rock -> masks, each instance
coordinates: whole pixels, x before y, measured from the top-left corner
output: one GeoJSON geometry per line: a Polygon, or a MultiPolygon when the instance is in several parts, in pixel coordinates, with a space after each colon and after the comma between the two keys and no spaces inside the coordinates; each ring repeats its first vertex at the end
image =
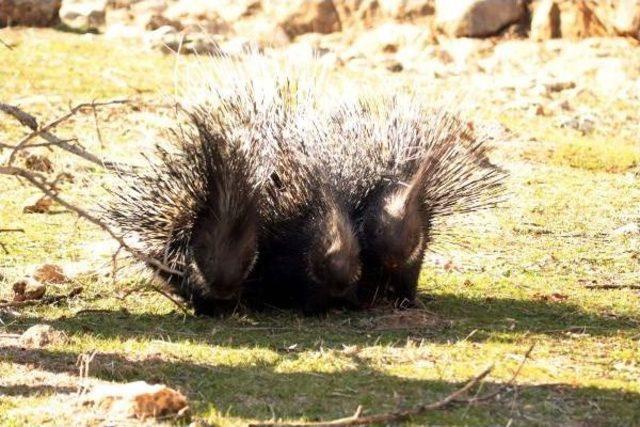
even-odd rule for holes
{"type": "Polygon", "coordinates": [[[423,16],[428,15],[432,15],[435,11],[434,0],[379,0],[380,8],[386,16],[396,19],[400,19],[423,16]]]}
{"type": "Polygon", "coordinates": [[[59,15],[63,24],[70,28],[81,31],[96,31],[104,27],[106,22],[106,0],[63,0],[59,15]]]}
{"type": "Polygon", "coordinates": [[[332,0],[297,0],[283,19],[279,21],[285,32],[291,37],[310,32],[314,32],[326,34],[341,30],[341,23],[337,12],[332,0]]]}
{"type": "Polygon", "coordinates": [[[223,36],[202,33],[185,35],[178,32],[173,27],[165,26],[152,32],[147,38],[148,45],[152,48],[158,49],[166,53],[173,53],[205,55],[218,56],[222,54],[221,45],[224,41],[223,36]]]}
{"type": "Polygon", "coordinates": [[[46,286],[32,279],[24,279],[13,284],[12,288],[14,293],[13,300],[15,302],[27,301],[34,300],[38,300],[42,298],[46,292],[46,286]]]}
{"type": "Polygon", "coordinates": [[[350,50],[352,54],[359,53],[367,55],[372,55],[380,53],[395,53],[408,46],[421,48],[427,46],[433,38],[431,31],[420,26],[409,24],[387,23],[365,32],[362,32],[353,44],[350,50]]]}
{"type": "Polygon", "coordinates": [[[29,154],[25,160],[25,167],[30,170],[40,172],[49,173],[53,172],[53,165],[50,159],[43,155],[29,154]]]}
{"type": "Polygon", "coordinates": [[[616,31],[622,35],[629,35],[640,39],[640,0],[617,0],[613,24],[616,31]]]}
{"type": "Polygon", "coordinates": [[[55,330],[54,328],[49,325],[43,324],[39,324],[31,327],[22,334],[19,339],[19,344],[24,347],[31,348],[41,348],[53,344],[63,344],[67,341],[67,337],[63,332],[55,330]]]}
{"type": "Polygon", "coordinates": [[[493,35],[505,27],[522,19],[526,11],[520,0],[436,0],[436,26],[447,35],[459,37],[483,37],[493,35]]]}
{"type": "Polygon", "coordinates": [[[576,83],[571,80],[555,80],[544,83],[544,86],[547,92],[551,93],[554,92],[561,92],[567,90],[576,88],[576,83]]]}
{"type": "Polygon", "coordinates": [[[639,225],[635,223],[630,223],[615,229],[612,233],[612,235],[617,236],[640,234],[640,225],[639,225]]]}
{"type": "Polygon", "coordinates": [[[607,29],[603,26],[602,21],[596,13],[597,4],[595,5],[582,0],[576,1],[564,1],[559,4],[560,10],[560,18],[561,36],[564,38],[569,38],[573,39],[590,37],[595,36],[600,36],[608,34],[607,29]]]}
{"type": "Polygon", "coordinates": [[[204,32],[212,34],[225,34],[231,32],[232,28],[230,24],[225,21],[220,14],[216,2],[204,0],[181,0],[168,7],[163,16],[171,21],[177,22],[188,32],[204,32]]]}
{"type": "Polygon", "coordinates": [[[400,72],[404,70],[402,63],[396,60],[392,59],[388,59],[383,62],[384,67],[389,71],[395,73],[396,73],[400,72]]]}
{"type": "Polygon", "coordinates": [[[534,40],[540,41],[553,38],[557,38],[561,36],[560,27],[560,9],[557,3],[552,0],[542,0],[535,4],[532,15],[530,37],[534,40]]]}
{"type": "Polygon", "coordinates": [[[161,384],[152,385],[143,381],[131,382],[133,383],[100,385],[93,389],[83,400],[83,405],[91,405],[109,413],[113,418],[137,418],[141,419],[159,417],[178,416],[186,414],[189,408],[186,397],[181,393],[161,384]]]}
{"type": "Polygon", "coordinates": [[[378,0],[334,0],[334,4],[340,20],[342,28],[351,27],[357,28],[361,27],[368,28],[374,26],[383,15],[383,11],[382,11],[378,0]]]}
{"type": "Polygon", "coordinates": [[[35,279],[42,283],[62,284],[68,282],[69,280],[65,275],[63,270],[60,266],[51,264],[45,264],[36,269],[33,275],[35,279]]]}
{"type": "Polygon", "coordinates": [[[41,27],[50,26],[58,22],[58,13],[61,6],[61,0],[0,0],[0,27],[17,25],[41,27]]]}

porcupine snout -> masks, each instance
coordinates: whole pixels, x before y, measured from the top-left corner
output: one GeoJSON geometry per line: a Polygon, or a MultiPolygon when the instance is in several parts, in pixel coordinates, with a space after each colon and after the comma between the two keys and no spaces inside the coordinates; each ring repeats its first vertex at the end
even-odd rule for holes
{"type": "Polygon", "coordinates": [[[329,293],[332,297],[342,297],[353,291],[361,275],[360,249],[357,237],[347,216],[339,211],[332,211],[323,223],[324,230],[318,235],[323,236],[316,260],[312,262],[312,277],[326,286],[329,293]]]}
{"type": "Polygon", "coordinates": [[[191,264],[191,280],[201,291],[203,296],[223,300],[229,300],[238,297],[242,290],[244,281],[253,268],[257,257],[257,228],[252,217],[245,217],[230,225],[215,223],[215,219],[204,216],[194,227],[191,244],[193,253],[193,260],[191,264]]]}

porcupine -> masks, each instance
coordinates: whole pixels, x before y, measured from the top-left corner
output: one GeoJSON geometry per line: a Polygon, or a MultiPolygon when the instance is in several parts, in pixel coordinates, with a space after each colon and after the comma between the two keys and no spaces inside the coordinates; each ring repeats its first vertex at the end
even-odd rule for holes
{"type": "Polygon", "coordinates": [[[235,307],[245,280],[254,266],[258,251],[259,211],[259,187],[257,179],[258,153],[239,143],[232,130],[222,121],[215,122],[215,115],[205,109],[193,108],[187,112],[188,123],[175,128],[170,134],[173,144],[171,151],[160,145],[156,145],[157,162],[151,162],[148,170],[125,176],[116,188],[112,189],[113,199],[106,214],[123,232],[136,235],[143,246],[142,252],[173,270],[180,271],[183,275],[173,274],[149,264],[159,277],[176,293],[192,304],[197,314],[211,315],[226,312],[235,307]]]}
{"type": "Polygon", "coordinates": [[[360,277],[361,269],[359,244],[341,188],[331,185],[324,160],[315,156],[323,134],[317,120],[322,117],[313,106],[307,105],[288,120],[279,137],[275,157],[275,168],[265,188],[263,215],[263,238],[261,242],[262,255],[255,270],[264,289],[264,300],[268,303],[283,307],[300,307],[306,315],[320,314],[337,302],[341,304],[355,299],[356,284],[360,277]]]}
{"type": "Polygon", "coordinates": [[[415,301],[417,284],[425,251],[438,231],[438,222],[455,213],[470,212],[494,205],[502,193],[503,171],[488,161],[484,139],[473,134],[466,124],[451,113],[426,109],[411,97],[379,97],[374,100],[344,102],[332,115],[330,135],[334,142],[329,144],[346,166],[336,180],[351,183],[354,195],[350,213],[358,228],[363,269],[357,297],[365,307],[380,299],[387,298],[402,306],[412,305],[415,301]],[[367,159],[356,164],[350,158],[367,159]]]}

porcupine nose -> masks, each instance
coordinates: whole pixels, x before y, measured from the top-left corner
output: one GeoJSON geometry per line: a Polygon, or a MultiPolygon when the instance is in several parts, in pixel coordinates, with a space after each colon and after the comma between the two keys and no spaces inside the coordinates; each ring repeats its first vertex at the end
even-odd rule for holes
{"type": "Polygon", "coordinates": [[[330,279],[331,277],[330,285],[332,294],[337,297],[345,295],[349,290],[352,284],[354,275],[353,272],[353,267],[351,262],[343,257],[334,257],[329,261],[330,279]]]}

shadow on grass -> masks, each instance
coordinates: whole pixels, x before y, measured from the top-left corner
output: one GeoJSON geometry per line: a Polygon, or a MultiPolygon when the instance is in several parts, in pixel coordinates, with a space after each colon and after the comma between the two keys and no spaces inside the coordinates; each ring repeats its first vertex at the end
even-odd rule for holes
{"type": "MultiPolygon", "coordinates": [[[[227,416],[254,419],[269,419],[275,413],[278,417],[296,419],[303,417],[312,420],[349,416],[359,404],[370,412],[387,412],[402,407],[411,407],[420,403],[436,401],[462,386],[462,383],[437,380],[426,380],[397,377],[377,370],[358,357],[352,357],[352,364],[338,372],[282,372],[275,364],[267,362],[252,363],[248,361],[240,365],[208,365],[153,356],[142,360],[129,360],[123,355],[108,353],[97,353],[91,363],[90,376],[104,380],[124,382],[140,380],[162,383],[178,389],[188,395],[197,416],[221,414],[227,416]]],[[[590,387],[574,387],[562,384],[511,386],[494,400],[480,406],[464,406],[433,413],[413,421],[423,423],[448,423],[476,425],[504,425],[510,420],[539,424],[587,423],[591,425],[635,425],[640,419],[640,408],[636,405],[640,396],[636,393],[590,387]]],[[[26,349],[10,346],[0,347],[1,358],[8,362],[22,364],[48,371],[77,374],[77,353],[42,349],[26,349]]],[[[483,385],[483,393],[495,390],[498,385],[489,381],[483,385]]],[[[295,361],[298,355],[290,354],[285,358],[295,361]]]]}
{"type": "Polygon", "coordinates": [[[161,339],[176,342],[187,340],[195,343],[231,346],[259,346],[274,348],[284,345],[317,343],[320,339],[325,348],[341,348],[345,344],[365,345],[375,342],[386,345],[405,345],[408,338],[436,342],[449,342],[467,338],[472,341],[499,340],[509,342],[517,339],[525,333],[559,335],[568,332],[585,332],[594,336],[606,336],[638,328],[638,320],[633,318],[613,318],[590,313],[571,303],[491,298],[475,299],[452,294],[425,297],[426,316],[415,317],[415,311],[397,312],[383,310],[333,313],[323,318],[305,318],[293,313],[268,313],[252,314],[243,318],[226,318],[186,317],[179,313],[155,314],[138,313],[134,314],[122,311],[88,313],[51,320],[42,320],[35,318],[19,318],[7,327],[8,331],[20,333],[35,323],[44,322],[71,335],[89,335],[105,339],[161,339]]]}

